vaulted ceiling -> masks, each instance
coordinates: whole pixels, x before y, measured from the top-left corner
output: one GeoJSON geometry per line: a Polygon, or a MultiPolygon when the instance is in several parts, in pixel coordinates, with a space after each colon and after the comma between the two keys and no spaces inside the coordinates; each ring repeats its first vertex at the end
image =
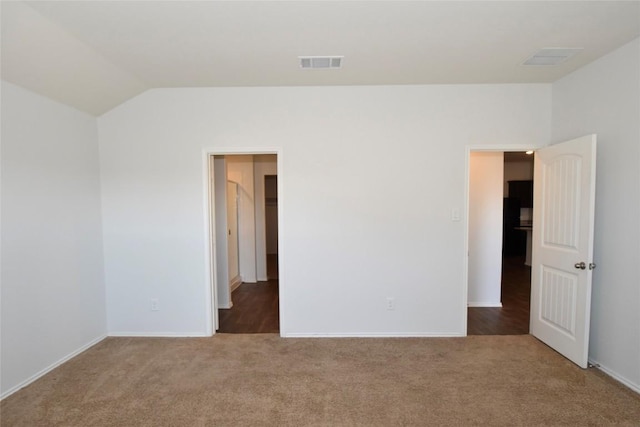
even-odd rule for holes
{"type": "Polygon", "coordinates": [[[640,1],[386,1],[54,1],[2,2],[2,79],[16,84],[94,115],[99,115],[147,89],[161,87],[440,84],[503,83],[550,83],[640,36],[640,1]],[[522,66],[523,62],[539,49],[551,47],[583,48],[578,54],[558,66],[522,66]],[[298,55],[344,55],[343,67],[336,70],[306,70],[299,68],[298,55]]]}

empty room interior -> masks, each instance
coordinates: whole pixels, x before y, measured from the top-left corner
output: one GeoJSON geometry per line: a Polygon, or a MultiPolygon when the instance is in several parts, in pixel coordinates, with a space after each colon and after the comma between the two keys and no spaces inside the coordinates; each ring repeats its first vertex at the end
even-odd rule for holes
{"type": "Polygon", "coordinates": [[[640,413],[640,1],[143,1],[1,1],[0,425],[638,425],[640,413]]]}

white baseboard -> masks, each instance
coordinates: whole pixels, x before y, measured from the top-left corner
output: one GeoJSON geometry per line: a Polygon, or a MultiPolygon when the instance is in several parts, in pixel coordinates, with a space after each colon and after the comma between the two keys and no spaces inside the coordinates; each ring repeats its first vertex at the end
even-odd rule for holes
{"type": "Polygon", "coordinates": [[[230,291],[231,293],[237,289],[242,283],[243,281],[241,276],[237,276],[231,280],[230,283],[230,291]]]}
{"type": "Polygon", "coordinates": [[[105,339],[108,335],[102,335],[97,338],[84,345],[58,360],[15,386],[6,391],[0,395],[0,400],[2,400],[21,389],[32,383],[64,363],[105,339]]]}
{"type": "Polygon", "coordinates": [[[402,338],[421,337],[429,338],[452,337],[463,337],[466,335],[455,333],[425,333],[403,332],[381,333],[360,332],[362,333],[281,333],[281,337],[288,338],[402,338]]]}
{"type": "Polygon", "coordinates": [[[636,384],[606,367],[601,364],[593,359],[589,359],[589,363],[617,381],[621,383],[635,392],[640,394],[640,385],[636,384]]]}
{"type": "Polygon", "coordinates": [[[501,308],[503,303],[499,302],[468,302],[467,305],[469,307],[486,307],[501,308]]]}
{"type": "Polygon", "coordinates": [[[109,332],[108,335],[110,337],[137,337],[160,338],[173,338],[206,337],[212,336],[202,332],[184,332],[186,333],[178,332],[132,332],[120,331],[118,332],[109,332]]]}

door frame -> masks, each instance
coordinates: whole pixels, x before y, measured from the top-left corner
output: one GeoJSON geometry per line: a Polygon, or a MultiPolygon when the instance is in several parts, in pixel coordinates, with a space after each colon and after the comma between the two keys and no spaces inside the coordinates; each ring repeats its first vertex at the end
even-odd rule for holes
{"type": "MultiPolygon", "coordinates": [[[[279,203],[278,208],[278,234],[281,235],[283,229],[282,216],[282,208],[284,199],[282,190],[284,178],[283,169],[283,151],[281,147],[224,147],[222,148],[204,148],[202,152],[204,228],[205,258],[205,287],[204,291],[206,320],[205,329],[207,337],[215,335],[217,326],[217,284],[216,273],[217,269],[216,260],[215,231],[215,210],[214,183],[213,156],[240,155],[252,155],[271,154],[276,155],[278,182],[277,190],[279,203]]],[[[279,277],[279,296],[280,335],[283,336],[286,329],[284,327],[286,318],[283,314],[283,289],[286,289],[286,281],[279,277]]],[[[279,272],[283,271],[282,267],[283,251],[282,239],[278,238],[279,272]]]]}
{"type": "Polygon", "coordinates": [[[523,152],[531,150],[534,151],[543,147],[540,145],[534,145],[514,144],[510,145],[504,144],[497,144],[495,145],[467,145],[465,151],[465,190],[464,239],[463,266],[463,285],[462,308],[461,312],[463,329],[462,336],[467,336],[468,326],[467,322],[468,302],[468,281],[469,275],[468,271],[469,265],[469,230],[470,186],[469,184],[471,152],[523,152]]]}

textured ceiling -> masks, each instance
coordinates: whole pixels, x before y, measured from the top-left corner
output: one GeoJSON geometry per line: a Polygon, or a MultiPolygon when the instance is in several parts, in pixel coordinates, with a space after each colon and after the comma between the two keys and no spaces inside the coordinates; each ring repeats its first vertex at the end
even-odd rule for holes
{"type": "Polygon", "coordinates": [[[41,2],[2,2],[2,78],[97,116],[149,88],[164,87],[332,85],[446,84],[489,83],[543,83],[552,82],[639,36],[640,32],[640,1],[496,1],[257,1],[45,1],[41,2]],[[559,66],[526,67],[521,65],[533,52],[545,47],[584,47],[579,54],[559,66]],[[301,70],[296,57],[306,55],[344,55],[344,67],[338,70],[301,70]]]}

